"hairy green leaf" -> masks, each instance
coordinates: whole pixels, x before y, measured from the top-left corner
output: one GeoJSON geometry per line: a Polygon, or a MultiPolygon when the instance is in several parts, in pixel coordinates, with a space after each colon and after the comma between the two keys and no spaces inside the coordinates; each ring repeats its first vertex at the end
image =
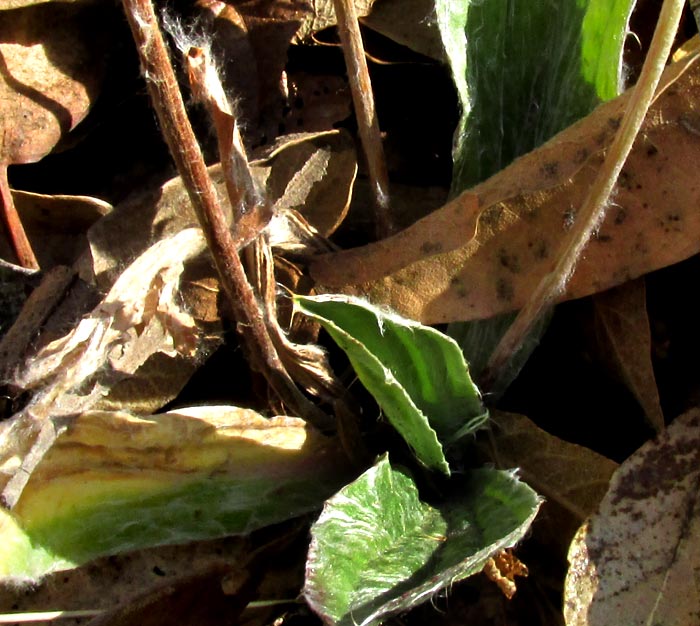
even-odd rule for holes
{"type": "Polygon", "coordinates": [[[313,297],[296,297],[295,302],[300,311],[318,320],[348,356],[360,380],[374,396],[391,423],[414,450],[418,459],[427,466],[450,474],[442,447],[469,433],[473,433],[487,418],[477,389],[471,380],[463,355],[455,342],[435,329],[379,309],[362,300],[348,296],[325,295],[313,297]]]}
{"type": "Polygon", "coordinates": [[[96,557],[158,545],[174,544],[246,533],[320,508],[324,499],[336,491],[351,475],[337,442],[311,430],[301,419],[285,417],[265,418],[251,410],[228,406],[201,406],[143,418],[123,412],[91,411],[78,416],[40,462],[11,513],[0,509],[0,576],[32,580],[53,571],[74,567],[96,557]]]}
{"type": "Polygon", "coordinates": [[[518,156],[526,153],[589,112],[600,102],[620,94],[622,79],[622,53],[629,18],[635,0],[563,0],[559,2],[522,2],[518,0],[458,0],[436,0],[436,12],[445,50],[450,63],[463,111],[456,138],[453,191],[458,192],[494,174],[518,156]]]}
{"type": "Polygon", "coordinates": [[[519,482],[513,473],[488,469],[470,471],[460,482],[452,498],[437,508],[421,501],[413,479],[403,471],[392,467],[386,455],[372,468],[327,501],[322,514],[313,527],[304,591],[307,601],[326,623],[341,626],[366,626],[379,623],[384,616],[414,607],[455,581],[479,572],[492,554],[513,545],[522,538],[537,513],[541,499],[526,485],[519,482]]]}

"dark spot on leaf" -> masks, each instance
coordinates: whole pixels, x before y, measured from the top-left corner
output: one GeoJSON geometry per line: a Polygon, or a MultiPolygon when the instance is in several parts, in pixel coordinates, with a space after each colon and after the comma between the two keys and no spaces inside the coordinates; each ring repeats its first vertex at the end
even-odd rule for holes
{"type": "Polygon", "coordinates": [[[511,281],[503,278],[499,278],[496,282],[496,291],[498,299],[502,301],[509,302],[513,300],[514,294],[514,289],[511,281]]]}
{"type": "Polygon", "coordinates": [[[420,249],[421,253],[426,254],[434,254],[438,253],[442,251],[443,247],[442,243],[436,242],[427,241],[421,244],[420,249]]]}
{"type": "Polygon", "coordinates": [[[535,259],[542,260],[548,258],[549,254],[548,249],[548,245],[546,241],[541,239],[534,242],[528,242],[528,247],[532,252],[535,259]]]}
{"type": "Polygon", "coordinates": [[[578,164],[582,163],[588,158],[589,154],[589,150],[585,148],[581,148],[577,150],[575,157],[575,162],[578,164]]]}
{"type": "Polygon", "coordinates": [[[615,116],[617,117],[613,117],[609,118],[607,122],[609,127],[613,130],[617,131],[620,125],[621,121],[621,116],[615,116]]]}
{"type": "Polygon", "coordinates": [[[459,277],[455,276],[450,279],[450,287],[459,298],[462,299],[466,298],[468,296],[468,292],[464,285],[462,280],[459,277]]]}
{"type": "Polygon", "coordinates": [[[657,155],[659,151],[657,147],[653,145],[649,145],[647,148],[646,153],[648,157],[651,157],[657,155]]]}
{"type": "Polygon", "coordinates": [[[156,576],[160,576],[162,577],[166,575],[165,571],[163,571],[160,567],[156,566],[155,565],[152,569],[152,571],[156,576]]]}
{"type": "Polygon", "coordinates": [[[493,228],[497,226],[500,222],[502,218],[503,212],[503,206],[499,204],[488,208],[481,213],[480,220],[485,226],[489,226],[493,228]]]}
{"type": "Polygon", "coordinates": [[[614,223],[615,225],[619,225],[623,224],[627,217],[627,212],[624,208],[620,207],[618,207],[614,219],[614,223]]]}
{"type": "Polygon", "coordinates": [[[498,253],[499,261],[502,266],[507,269],[513,273],[517,273],[521,271],[521,264],[518,255],[510,253],[505,249],[501,248],[498,253]]]}
{"type": "Polygon", "coordinates": [[[622,170],[618,178],[618,185],[622,188],[629,191],[632,187],[632,176],[628,171],[622,170]]]}
{"type": "Polygon", "coordinates": [[[545,176],[552,178],[556,177],[558,173],[558,162],[554,161],[550,161],[545,163],[544,163],[541,169],[545,176]]]}

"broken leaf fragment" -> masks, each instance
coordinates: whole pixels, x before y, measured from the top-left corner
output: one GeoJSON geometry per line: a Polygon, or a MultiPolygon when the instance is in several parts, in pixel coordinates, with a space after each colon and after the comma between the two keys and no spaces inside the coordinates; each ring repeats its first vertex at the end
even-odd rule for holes
{"type": "Polygon", "coordinates": [[[697,574],[700,569],[700,503],[697,496],[700,483],[700,410],[694,409],[675,420],[657,439],[648,442],[623,463],[612,477],[610,488],[597,511],[578,531],[569,551],[569,571],[566,578],[564,610],[567,626],[612,626],[620,623],[620,617],[629,626],[656,624],[697,624],[700,619],[700,591],[697,574]]]}
{"type": "Polygon", "coordinates": [[[300,419],[288,417],[265,418],[253,411],[230,406],[201,406],[143,418],[123,412],[90,411],[79,416],[40,461],[12,512],[0,512],[0,575],[34,579],[52,571],[69,568],[97,557],[155,545],[176,544],[249,532],[260,527],[295,517],[321,506],[322,501],[340,487],[349,474],[336,442],[313,431],[300,419]]]}

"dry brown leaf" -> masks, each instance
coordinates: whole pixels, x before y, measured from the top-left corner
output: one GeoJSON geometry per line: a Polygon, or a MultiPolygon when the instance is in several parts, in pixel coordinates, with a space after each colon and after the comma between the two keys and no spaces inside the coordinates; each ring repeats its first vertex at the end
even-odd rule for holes
{"type": "Polygon", "coordinates": [[[646,308],[646,291],[644,279],[637,279],[610,290],[595,295],[593,299],[594,311],[599,350],[603,353],[603,358],[610,363],[610,367],[627,386],[642,407],[648,420],[657,432],[661,432],[665,424],[651,358],[652,351],[650,326],[646,308]]]}
{"type": "Polygon", "coordinates": [[[645,444],[622,465],[613,476],[609,490],[598,510],[579,530],[569,552],[570,566],[566,581],[564,610],[568,626],[616,626],[621,623],[630,626],[660,624],[683,626],[700,623],[700,501],[698,497],[700,482],[700,410],[694,409],[675,420],[661,436],[645,444]]]}
{"type": "MultiPolygon", "coordinates": [[[[13,190],[12,195],[20,218],[42,269],[47,270],[56,265],[71,265],[87,247],[87,239],[86,235],[88,228],[112,209],[110,204],[99,199],[85,196],[49,195],[13,190]]],[[[12,253],[4,240],[0,239],[0,257],[10,259],[12,253]]]]}
{"type": "Polygon", "coordinates": [[[372,29],[400,44],[410,48],[415,51],[439,61],[445,61],[444,49],[436,21],[434,0],[383,0],[374,4],[370,14],[362,18],[361,22],[372,29]]]}
{"type": "MultiPolygon", "coordinates": [[[[221,540],[205,541],[176,546],[161,546],[98,559],[79,568],[50,574],[30,589],[0,580],[0,606],[4,611],[31,612],[54,610],[58,607],[63,610],[108,610],[127,603],[136,595],[165,581],[181,580],[189,574],[206,570],[213,566],[240,562],[246,556],[247,540],[240,537],[232,537],[221,540]]],[[[65,620],[62,624],[74,624],[74,620],[65,620]]]]}
{"type": "MultiPolygon", "coordinates": [[[[485,318],[522,307],[544,274],[552,270],[562,234],[569,228],[601,164],[629,98],[629,93],[605,104],[537,150],[517,160],[511,166],[390,239],[366,246],[320,257],[310,268],[321,291],[360,295],[389,306],[401,314],[428,324],[485,318]]],[[[700,186],[695,170],[687,165],[700,159],[700,117],[696,112],[700,104],[700,60],[696,56],[667,68],[663,81],[665,88],[652,107],[620,179],[604,223],[589,244],[561,299],[575,298],[601,291],[653,270],[682,260],[700,251],[700,214],[696,209],[700,201],[700,186]]]]}
{"type": "Polygon", "coordinates": [[[274,202],[276,210],[295,209],[324,237],[328,237],[336,230],[347,214],[357,171],[357,160],[354,144],[349,134],[340,130],[320,133],[306,133],[285,138],[271,151],[268,159],[255,161],[254,166],[271,169],[266,182],[270,199],[274,202]]]}
{"type": "Polygon", "coordinates": [[[34,162],[40,159],[52,149],[63,135],[73,128],[86,114],[99,86],[103,61],[100,46],[95,48],[103,35],[93,12],[91,23],[84,22],[92,15],[78,5],[50,3],[4,12],[0,24],[0,118],[2,122],[2,143],[0,147],[0,162],[5,164],[34,162]]]}
{"type": "Polygon", "coordinates": [[[576,530],[587,516],[593,513],[607,491],[610,478],[617,467],[616,463],[589,449],[560,439],[539,428],[526,416],[494,410],[491,415],[492,425],[492,456],[499,466],[506,468],[518,468],[523,479],[546,498],[542,512],[535,524],[535,530],[565,553],[576,530]]]}
{"type": "MultiPolygon", "coordinates": [[[[303,0],[307,10],[302,14],[302,22],[295,36],[295,41],[302,41],[310,35],[318,31],[336,24],[336,17],[333,2],[333,0],[303,0]]],[[[358,16],[364,16],[370,13],[375,0],[354,0],[354,4],[358,16]]]]}
{"type": "Polygon", "coordinates": [[[75,275],[73,270],[66,266],[57,266],[43,276],[42,280],[27,299],[18,317],[0,340],[0,380],[9,380],[12,371],[20,362],[25,355],[32,342],[36,340],[47,319],[54,311],[56,307],[63,298],[75,275]]]}
{"type": "Polygon", "coordinates": [[[25,233],[11,194],[7,177],[7,165],[36,162],[49,152],[85,115],[95,94],[102,72],[102,46],[95,46],[101,29],[86,25],[84,21],[91,15],[95,19],[94,10],[77,5],[55,3],[50,5],[31,6],[4,11],[0,27],[0,220],[10,245],[11,257],[27,268],[38,268],[38,262],[25,233]]]}
{"type": "MultiPolygon", "coordinates": [[[[284,137],[258,153],[252,164],[253,173],[261,185],[269,186],[271,201],[281,201],[288,186],[297,195],[297,199],[282,204],[303,205],[303,214],[315,229],[326,235],[342,220],[347,211],[357,168],[355,150],[347,134],[339,131],[329,131],[322,133],[306,133],[284,137]],[[304,167],[306,156],[319,152],[328,160],[325,168],[309,168],[305,177],[299,178],[298,170],[304,167]],[[304,202],[301,198],[302,191],[310,195],[304,202]]],[[[198,224],[180,177],[175,177],[161,187],[137,194],[119,205],[91,228],[88,234],[94,271],[94,278],[101,289],[109,289],[125,262],[136,257],[161,238],[173,235],[183,229],[198,224]]],[[[219,193],[223,206],[227,206],[225,187],[221,166],[217,164],[209,168],[209,172],[219,193]]],[[[88,270],[85,279],[94,279],[88,270]]]]}
{"type": "Polygon", "coordinates": [[[0,11],[22,8],[41,4],[49,2],[89,2],[92,0],[0,0],[0,11]]]}

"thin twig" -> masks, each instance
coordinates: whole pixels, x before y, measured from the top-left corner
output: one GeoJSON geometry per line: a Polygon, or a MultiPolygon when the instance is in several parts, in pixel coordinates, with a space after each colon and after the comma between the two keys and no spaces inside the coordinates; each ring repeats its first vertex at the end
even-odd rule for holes
{"type": "Polygon", "coordinates": [[[330,427],[329,418],[307,399],[296,386],[281,362],[267,331],[258,301],[247,279],[223,210],[208,172],[198,143],[189,122],[173,68],[150,0],[123,0],[124,9],[134,37],[151,99],[162,131],[206,238],[224,290],[228,298],[240,331],[248,347],[253,366],[266,377],[270,385],[288,407],[323,429],[330,427]]]}
{"type": "Polygon", "coordinates": [[[361,35],[354,0],[333,0],[337,18],[338,28],[346,64],[360,136],[367,163],[368,173],[373,191],[375,203],[377,235],[381,239],[390,235],[393,229],[389,208],[390,204],[388,174],[375,107],[372,87],[370,79],[361,35]]]}
{"type": "Polygon", "coordinates": [[[672,46],[684,5],[684,0],[664,0],[653,38],[638,81],[630,98],[627,110],[602,166],[580,211],[574,226],[562,244],[553,271],[544,276],[531,296],[495,349],[490,359],[481,382],[488,388],[501,376],[538,320],[564,290],[585,247],[604,214],[607,202],[653,99],[672,46]]]}

